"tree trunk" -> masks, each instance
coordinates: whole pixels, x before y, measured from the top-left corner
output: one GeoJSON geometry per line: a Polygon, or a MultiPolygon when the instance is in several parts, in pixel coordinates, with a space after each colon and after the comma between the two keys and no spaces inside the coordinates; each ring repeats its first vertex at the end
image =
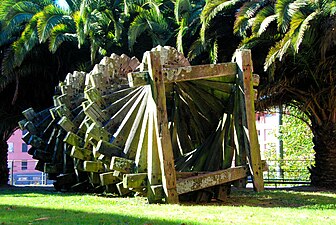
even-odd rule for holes
{"type": "Polygon", "coordinates": [[[312,167],[310,171],[311,173],[311,185],[313,186],[326,188],[331,189],[336,189],[336,124],[328,122],[318,126],[314,126],[313,129],[314,136],[313,140],[315,153],[315,166],[312,167]]]}
{"type": "Polygon", "coordinates": [[[8,146],[6,141],[2,139],[0,141],[0,186],[8,184],[9,174],[8,163],[7,165],[8,157],[8,146]]]}

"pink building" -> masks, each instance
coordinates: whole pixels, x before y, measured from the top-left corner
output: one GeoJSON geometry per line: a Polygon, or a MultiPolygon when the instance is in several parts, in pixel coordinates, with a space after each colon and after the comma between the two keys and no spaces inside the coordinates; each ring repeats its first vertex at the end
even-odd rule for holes
{"type": "Polygon", "coordinates": [[[8,166],[10,170],[10,184],[37,184],[42,182],[43,178],[43,173],[35,170],[35,165],[36,167],[37,160],[32,159],[32,156],[27,153],[30,147],[25,144],[22,139],[22,131],[17,129],[7,142],[8,146],[8,166]]]}

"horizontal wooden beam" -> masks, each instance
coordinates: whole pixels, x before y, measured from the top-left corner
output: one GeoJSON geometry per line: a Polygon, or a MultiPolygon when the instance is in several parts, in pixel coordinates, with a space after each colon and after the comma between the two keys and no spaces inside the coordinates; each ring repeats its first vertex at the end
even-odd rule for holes
{"type": "MultiPolygon", "coordinates": [[[[203,79],[211,78],[216,77],[229,76],[237,74],[237,67],[236,63],[222,63],[220,64],[212,64],[192,66],[173,68],[163,68],[162,71],[164,79],[164,83],[180,82],[185,81],[203,79]]],[[[128,78],[130,86],[134,87],[148,84],[149,78],[149,72],[134,72],[128,74],[128,78]]]]}
{"type": "Polygon", "coordinates": [[[131,173],[133,171],[135,164],[136,163],[132,160],[127,159],[119,157],[114,157],[116,156],[112,157],[111,162],[110,168],[111,170],[115,170],[119,171],[123,173],[131,173]]]}
{"type": "Polygon", "coordinates": [[[114,172],[112,170],[111,172],[101,173],[100,176],[100,181],[102,185],[107,185],[114,184],[120,182],[120,179],[118,177],[114,176],[114,172]]]}
{"type": "Polygon", "coordinates": [[[183,179],[177,181],[177,192],[178,194],[182,194],[207,188],[210,187],[226,183],[244,178],[247,176],[247,169],[244,165],[239,167],[231,168],[223,170],[208,173],[183,179]]]}
{"type": "Polygon", "coordinates": [[[147,173],[140,173],[136,174],[124,174],[123,177],[123,187],[126,188],[143,188],[147,186],[147,179],[148,181],[147,173]]]}

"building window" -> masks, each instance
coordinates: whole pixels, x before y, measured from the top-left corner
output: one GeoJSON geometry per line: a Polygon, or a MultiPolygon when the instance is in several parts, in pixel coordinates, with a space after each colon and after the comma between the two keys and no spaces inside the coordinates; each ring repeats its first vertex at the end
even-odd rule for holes
{"type": "Polygon", "coordinates": [[[21,164],[21,170],[27,170],[28,169],[28,165],[27,161],[22,161],[21,164]]]}
{"type": "Polygon", "coordinates": [[[8,144],[8,152],[14,152],[14,143],[10,142],[6,143],[8,144]]]}
{"type": "Polygon", "coordinates": [[[27,152],[28,150],[27,144],[23,143],[22,144],[22,152],[27,152]]]}

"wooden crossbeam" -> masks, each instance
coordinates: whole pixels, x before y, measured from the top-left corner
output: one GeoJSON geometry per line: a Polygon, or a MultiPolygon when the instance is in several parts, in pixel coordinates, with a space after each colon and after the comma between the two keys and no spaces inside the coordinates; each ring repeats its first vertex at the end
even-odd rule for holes
{"type": "MultiPolygon", "coordinates": [[[[228,76],[232,76],[237,74],[237,63],[222,63],[220,64],[200,65],[183,67],[171,68],[162,68],[162,72],[164,79],[164,83],[180,82],[185,81],[203,79],[218,77],[228,76]]],[[[149,73],[146,71],[142,72],[137,72],[129,73],[128,76],[129,83],[131,87],[139,86],[148,84],[149,78],[149,73]]]]}
{"type": "Polygon", "coordinates": [[[244,178],[247,176],[247,168],[244,166],[239,166],[241,167],[236,167],[218,171],[202,174],[184,179],[177,180],[176,187],[178,195],[182,194],[207,188],[237,180],[244,178]]]}

